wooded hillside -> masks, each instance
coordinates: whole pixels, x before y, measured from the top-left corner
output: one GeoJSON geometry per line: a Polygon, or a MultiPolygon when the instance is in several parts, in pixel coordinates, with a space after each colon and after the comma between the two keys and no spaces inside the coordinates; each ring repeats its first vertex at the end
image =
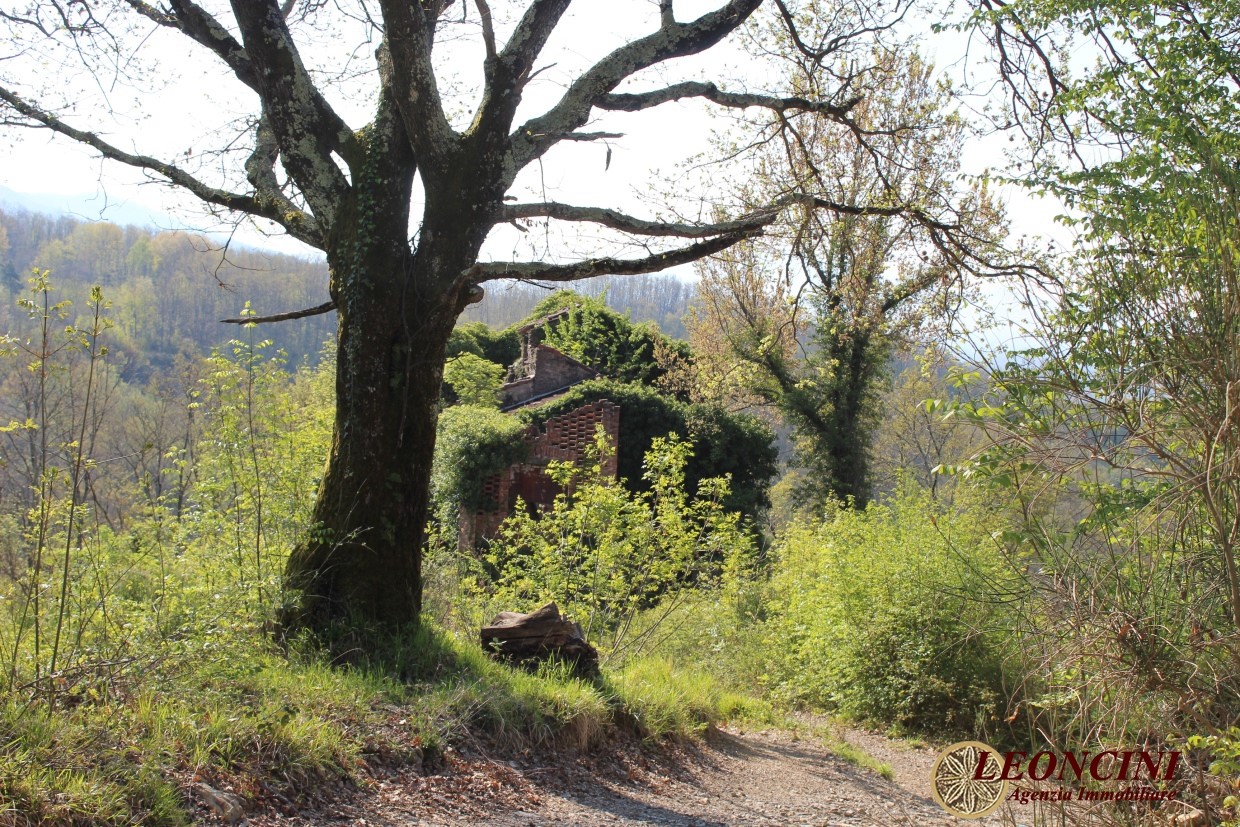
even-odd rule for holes
{"type": "MultiPolygon", "coordinates": [[[[323,304],[327,293],[327,268],[323,261],[223,244],[220,240],[182,231],[161,231],[17,210],[0,210],[0,329],[16,333],[22,325],[14,304],[33,268],[50,270],[61,297],[83,301],[91,285],[101,285],[114,305],[117,341],[113,350],[124,355],[126,379],[143,383],[153,371],[170,369],[177,356],[204,355],[235,337],[238,329],[219,320],[240,317],[247,306],[259,316],[298,310],[323,304]]],[[[683,319],[694,293],[692,285],[668,274],[632,278],[597,277],[581,284],[581,293],[604,297],[610,307],[629,312],[634,321],[653,321],[669,336],[684,337],[683,319]]],[[[271,338],[274,349],[285,351],[290,364],[317,364],[324,343],[336,334],[335,312],[264,327],[263,338],[271,338]]],[[[481,321],[494,328],[504,328],[525,318],[551,291],[534,283],[497,283],[480,304],[470,307],[463,320],[481,321]]]]}

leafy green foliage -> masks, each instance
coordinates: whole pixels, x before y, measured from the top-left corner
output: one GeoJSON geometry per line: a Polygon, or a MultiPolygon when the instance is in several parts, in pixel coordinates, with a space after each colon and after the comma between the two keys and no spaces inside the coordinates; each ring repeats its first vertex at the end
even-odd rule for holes
{"type": "Polygon", "coordinates": [[[482,499],[481,483],[493,473],[525,459],[529,451],[522,438],[526,426],[518,419],[501,413],[493,408],[462,405],[447,408],[440,414],[432,486],[435,512],[445,524],[454,524],[460,508],[497,507],[495,503],[485,503],[482,499]]]}
{"type": "Polygon", "coordinates": [[[603,376],[622,382],[655,385],[667,374],[673,364],[687,362],[690,358],[689,345],[663,335],[651,324],[632,324],[629,318],[612,310],[600,299],[594,299],[563,289],[549,296],[536,307],[527,322],[532,322],[561,310],[568,312],[544,327],[542,334],[544,342],[596,370],[603,376]]]}
{"type": "Polygon", "coordinates": [[[464,352],[448,359],[444,368],[444,378],[445,390],[450,396],[449,401],[472,406],[498,407],[500,387],[503,383],[504,369],[500,365],[469,352],[464,352]]]}
{"type": "Polygon", "coordinates": [[[932,504],[924,494],[909,492],[886,504],[873,504],[864,511],[837,508],[820,527],[796,526],[775,551],[763,633],[772,657],[766,679],[772,691],[796,701],[836,711],[853,718],[914,730],[974,734],[996,726],[1007,699],[1003,689],[1004,614],[999,602],[1007,569],[979,513],[952,512],[932,504]]]}
{"type": "Polygon", "coordinates": [[[1236,827],[1240,822],[1237,816],[1240,812],[1240,797],[1233,791],[1240,788],[1240,728],[1232,727],[1225,732],[1215,735],[1205,736],[1195,735],[1188,738],[1186,744],[1187,748],[1205,750],[1211,759],[1208,769],[1210,774],[1224,780],[1227,792],[1220,805],[1229,812],[1232,817],[1220,822],[1220,827],[1236,827]]]}
{"type": "MultiPolygon", "coordinates": [[[[578,293],[603,299],[612,309],[620,309],[636,322],[652,322],[666,335],[683,340],[686,336],[683,319],[695,292],[694,284],[669,273],[643,275],[603,276],[574,282],[573,289],[578,293]]],[[[469,323],[482,322],[494,329],[513,328],[534,317],[535,308],[548,297],[546,289],[540,284],[517,281],[501,282],[489,286],[481,303],[468,305],[461,318],[469,323]]]]}
{"type": "Polygon", "coordinates": [[[707,589],[723,572],[756,553],[753,538],[741,528],[740,515],[723,508],[729,484],[725,477],[702,480],[696,497],[690,499],[685,492],[685,469],[692,446],[671,436],[656,439],[646,457],[647,493],[631,493],[602,473],[602,456],[608,448],[605,436],[600,433],[594,467],[586,469],[553,462],[550,473],[563,491],[548,511],[536,517],[520,509],[503,523],[500,536],[488,549],[488,559],[496,575],[488,590],[495,605],[531,607],[552,600],[584,626],[588,639],[609,641],[613,648],[638,610],[669,600],[682,589],[707,589]]]}
{"type": "Polygon", "coordinates": [[[505,367],[517,361],[520,355],[521,345],[520,338],[514,327],[501,330],[495,330],[480,322],[471,322],[459,325],[454,329],[448,343],[447,356],[451,358],[465,353],[469,353],[495,364],[505,367]]]}
{"type": "Polygon", "coordinates": [[[1023,552],[1019,562],[1053,577],[1030,579],[1038,600],[1028,622],[1045,653],[1042,668],[1054,690],[1045,707],[1056,710],[1069,737],[1138,738],[1176,723],[1192,731],[1212,732],[1232,724],[1240,708],[1236,632],[1240,627],[1240,572],[1235,555],[1240,514],[1240,433],[1234,413],[1240,378],[1240,218],[1240,144],[1237,140],[1240,51],[1236,3],[1024,0],[976,16],[974,20],[1015,48],[1003,58],[1034,155],[1018,177],[1028,188],[1050,192],[1074,210],[1064,221],[1077,230],[1077,247],[1057,262],[1062,290],[1034,307],[1034,343],[994,367],[991,394],[955,411],[986,425],[996,445],[971,468],[1020,509],[1010,540],[1023,552]],[[1076,66],[1067,56],[1091,48],[1098,61],[1076,66]],[[1063,50],[1028,52],[1029,43],[1055,40],[1063,50]]]}

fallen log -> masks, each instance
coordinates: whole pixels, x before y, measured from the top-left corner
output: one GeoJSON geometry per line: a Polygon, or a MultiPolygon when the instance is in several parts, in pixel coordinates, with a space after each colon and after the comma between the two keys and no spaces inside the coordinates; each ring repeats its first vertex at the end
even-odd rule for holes
{"type": "Polygon", "coordinates": [[[593,677],[598,674],[598,654],[596,649],[586,641],[580,625],[563,617],[555,603],[551,602],[531,613],[502,612],[481,629],[481,644],[493,657],[529,667],[548,660],[558,660],[572,665],[578,676],[593,677]]]}

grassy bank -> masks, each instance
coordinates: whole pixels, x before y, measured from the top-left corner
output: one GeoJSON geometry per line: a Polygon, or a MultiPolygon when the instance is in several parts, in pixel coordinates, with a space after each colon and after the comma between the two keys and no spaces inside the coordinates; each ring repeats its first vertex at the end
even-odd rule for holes
{"type": "Polygon", "coordinates": [[[428,623],[376,654],[355,657],[351,665],[331,664],[323,654],[282,654],[258,637],[239,637],[215,650],[210,659],[185,651],[108,679],[101,674],[52,700],[10,693],[0,711],[0,823],[187,825],[194,782],[235,790],[256,807],[295,803],[356,782],[376,765],[439,766],[445,749],[460,738],[482,736],[506,748],[593,748],[621,729],[653,737],[692,733],[719,719],[762,711],[754,702],[720,690],[714,680],[674,669],[665,661],[640,661],[591,683],[575,678],[564,668],[548,667],[534,674],[493,662],[474,643],[461,641],[428,623]]]}

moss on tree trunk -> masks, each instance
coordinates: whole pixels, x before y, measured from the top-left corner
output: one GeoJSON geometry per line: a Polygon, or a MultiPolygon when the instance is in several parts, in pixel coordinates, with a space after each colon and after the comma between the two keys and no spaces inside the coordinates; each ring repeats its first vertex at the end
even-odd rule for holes
{"type": "Polygon", "coordinates": [[[340,316],[336,384],[337,405],[331,449],[315,506],[311,531],[290,556],[285,575],[297,598],[284,617],[289,625],[322,630],[339,621],[394,627],[417,622],[421,604],[421,549],[424,541],[440,388],[446,345],[456,319],[465,302],[453,276],[461,271],[462,263],[423,244],[415,255],[408,247],[406,214],[396,207],[405,196],[397,192],[395,204],[357,202],[339,219],[329,254],[333,296],[340,316]]]}

